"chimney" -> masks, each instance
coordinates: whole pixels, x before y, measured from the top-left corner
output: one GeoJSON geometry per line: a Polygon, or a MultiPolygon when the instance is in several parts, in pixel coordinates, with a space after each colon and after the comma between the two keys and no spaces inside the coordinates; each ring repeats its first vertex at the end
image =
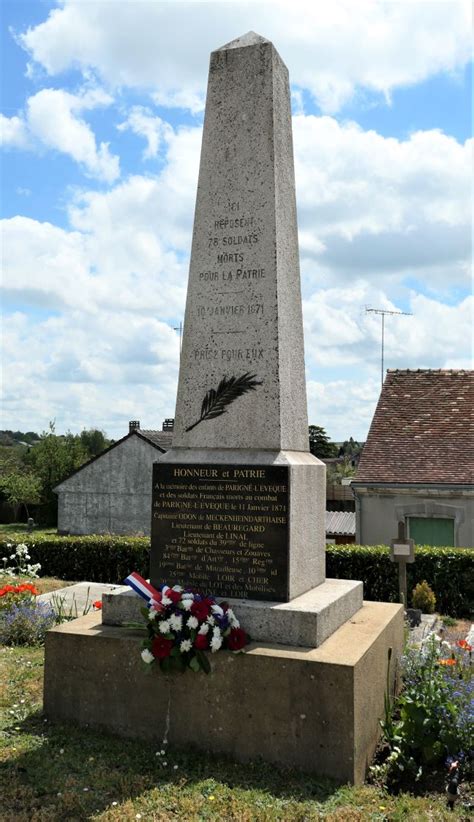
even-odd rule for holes
{"type": "Polygon", "coordinates": [[[129,433],[130,433],[135,430],[139,430],[140,428],[140,421],[134,420],[130,421],[129,422],[129,433]]]}

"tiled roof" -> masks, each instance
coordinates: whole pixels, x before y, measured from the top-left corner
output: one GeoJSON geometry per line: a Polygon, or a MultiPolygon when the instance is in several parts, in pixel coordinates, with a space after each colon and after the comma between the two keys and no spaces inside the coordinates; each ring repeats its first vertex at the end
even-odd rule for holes
{"type": "Polygon", "coordinates": [[[387,374],[357,471],[355,482],[443,484],[474,484],[474,370],[389,370],[387,374]]]}
{"type": "Polygon", "coordinates": [[[137,433],[146,439],[152,444],[165,451],[171,449],[172,441],[173,432],[167,432],[151,430],[146,430],[138,429],[137,433]]]}
{"type": "Polygon", "coordinates": [[[325,516],[325,524],[326,534],[343,535],[355,535],[356,524],[355,513],[353,512],[340,512],[326,511],[325,516]]]}

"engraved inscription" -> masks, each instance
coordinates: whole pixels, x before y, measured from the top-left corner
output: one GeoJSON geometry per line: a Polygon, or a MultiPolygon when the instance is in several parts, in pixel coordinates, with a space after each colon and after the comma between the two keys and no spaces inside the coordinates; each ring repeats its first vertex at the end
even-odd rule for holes
{"type": "Polygon", "coordinates": [[[158,463],[154,465],[153,486],[152,547],[152,582],[193,586],[220,597],[238,597],[279,601],[287,601],[288,587],[288,468],[277,466],[182,465],[158,463]]]}

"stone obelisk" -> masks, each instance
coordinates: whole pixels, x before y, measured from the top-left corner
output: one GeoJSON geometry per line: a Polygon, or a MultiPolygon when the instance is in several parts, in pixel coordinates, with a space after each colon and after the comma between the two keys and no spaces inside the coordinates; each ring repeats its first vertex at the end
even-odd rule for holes
{"type": "Polygon", "coordinates": [[[271,42],[251,32],[214,51],[211,56],[172,449],[155,466],[153,489],[151,576],[152,583],[187,584],[220,596],[285,603],[325,582],[325,466],[309,452],[289,81],[287,69],[271,42]]]}

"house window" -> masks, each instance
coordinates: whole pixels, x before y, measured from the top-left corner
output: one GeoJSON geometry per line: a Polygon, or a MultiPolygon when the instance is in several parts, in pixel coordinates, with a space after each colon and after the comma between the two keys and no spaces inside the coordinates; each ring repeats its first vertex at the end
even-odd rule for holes
{"type": "Polygon", "coordinates": [[[408,517],[408,525],[409,537],[413,539],[415,543],[419,545],[440,546],[454,546],[454,519],[450,518],[444,518],[412,517],[408,517]]]}

